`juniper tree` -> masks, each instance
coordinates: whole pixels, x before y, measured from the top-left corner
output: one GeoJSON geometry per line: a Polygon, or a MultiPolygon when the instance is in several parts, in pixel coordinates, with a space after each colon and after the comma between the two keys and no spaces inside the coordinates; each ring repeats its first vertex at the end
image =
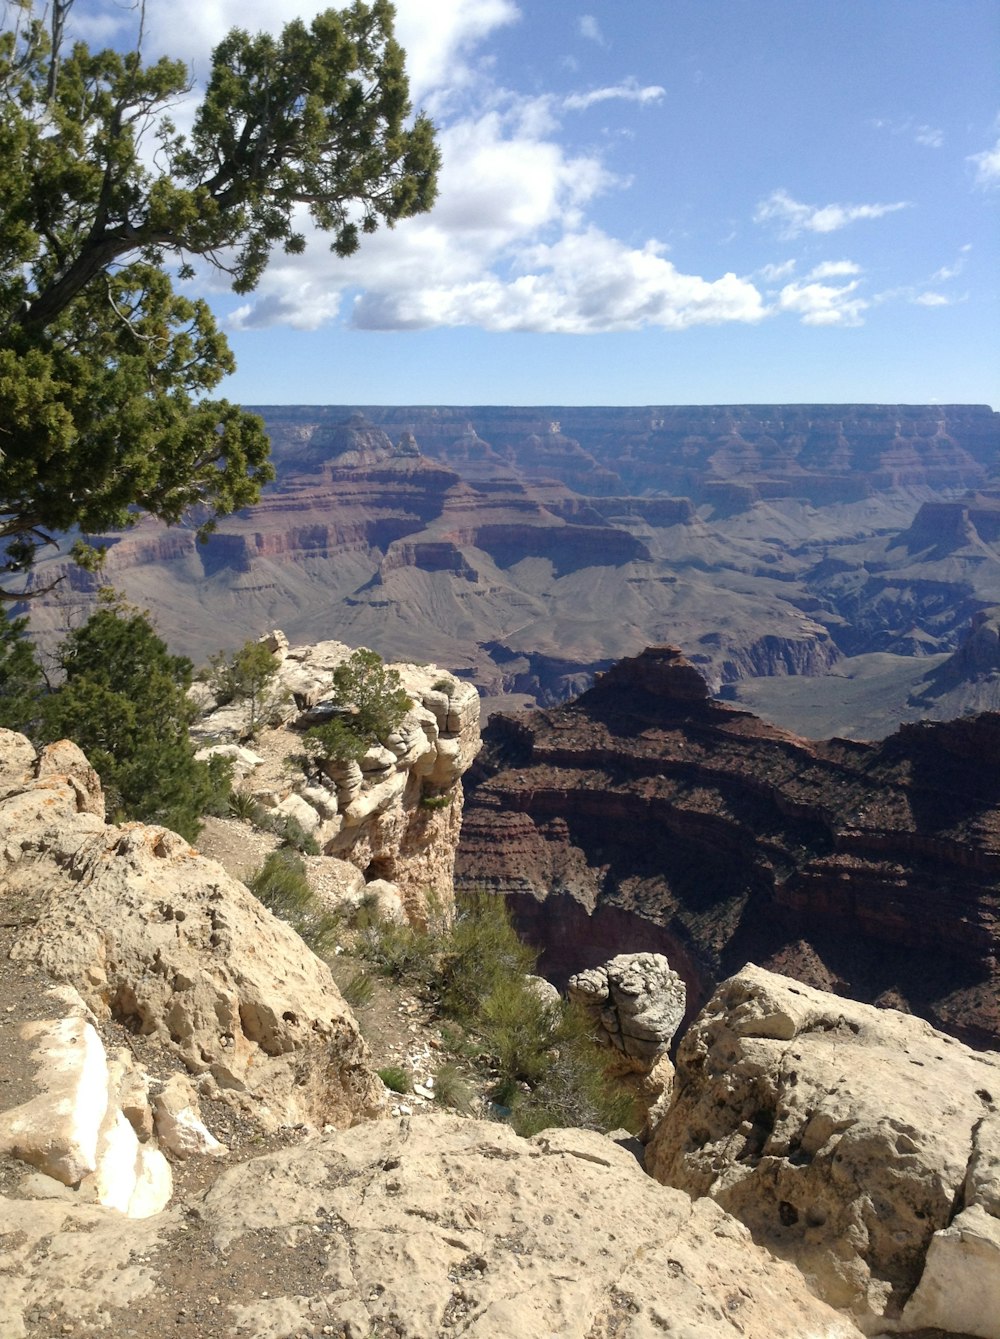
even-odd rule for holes
{"type": "Polygon", "coordinates": [[[340,257],[353,253],[363,234],[431,207],[438,159],[431,123],[422,115],[411,121],[403,52],[393,38],[393,7],[383,0],[322,12],[308,25],[296,19],[278,37],[233,30],[215,50],[204,95],[188,135],[177,132],[168,112],[191,87],[186,65],[166,57],[146,64],[141,51],[91,50],[81,42],[66,46],[66,20],[74,0],[50,0],[48,25],[29,0],[8,0],[0,30],[0,433],[0,570],[24,570],[53,531],[94,533],[128,524],[139,509],[172,523],[195,507],[204,533],[216,517],[252,503],[272,475],[263,423],[212,393],[235,362],[206,302],[178,290],[200,259],[225,271],[239,294],[255,288],[275,248],[294,254],[306,245],[297,219],[306,211],[340,257]]]}

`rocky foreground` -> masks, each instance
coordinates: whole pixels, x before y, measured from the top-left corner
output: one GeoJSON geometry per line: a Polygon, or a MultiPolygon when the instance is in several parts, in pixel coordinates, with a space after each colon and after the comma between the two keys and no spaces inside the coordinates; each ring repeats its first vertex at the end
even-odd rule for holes
{"type": "Polygon", "coordinates": [[[542,966],[557,981],[624,948],[662,951],[685,979],[693,1008],[701,1008],[718,983],[750,960],[824,989],[921,1014],[937,1026],[977,1045],[1000,1045],[1000,713],[905,726],[881,743],[811,742],[709,698],[704,678],[675,648],[667,645],[622,661],[566,707],[491,718],[466,807],[457,876],[506,894],[531,942],[545,949],[542,966]]]}
{"type": "MultiPolygon", "coordinates": [[[[1000,1062],[899,1013],[849,1002],[752,967],[724,982],[680,1045],[672,1096],[656,1110],[644,1170],[612,1137],[557,1129],[523,1141],[502,1125],[438,1114],[392,1121],[364,1041],[325,966],[216,864],[159,827],[105,825],[100,787],[84,756],[65,742],[37,754],[25,738],[0,732],[0,993],[5,1043],[0,1056],[0,1336],[141,1335],[144,1339],[320,1336],[575,1336],[579,1339],[847,1338],[892,1333],[1000,1336],[1000,1062]]],[[[629,993],[628,977],[607,973],[607,988],[629,993]]],[[[596,997],[603,985],[592,972],[584,985],[596,997]]]]}

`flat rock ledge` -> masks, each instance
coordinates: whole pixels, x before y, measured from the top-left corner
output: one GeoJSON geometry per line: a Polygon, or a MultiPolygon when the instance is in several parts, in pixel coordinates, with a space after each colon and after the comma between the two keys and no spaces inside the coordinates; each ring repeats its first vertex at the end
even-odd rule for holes
{"type": "Polygon", "coordinates": [[[709,1200],[696,1201],[649,1180],[630,1155],[603,1136],[579,1131],[551,1131],[525,1141],[503,1126],[441,1115],[376,1123],[326,1136],[229,1168],[201,1198],[139,1222],[59,1202],[6,1201],[1,1207],[9,1235],[0,1265],[5,1271],[6,1339],[26,1334],[25,1316],[45,1315],[51,1332],[281,1339],[301,1335],[332,1335],[342,1339],[434,1339],[453,1333],[478,1338],[557,1336],[567,1339],[771,1339],[859,1339],[859,1329],[809,1293],[799,1273],[753,1244],[747,1231],[709,1200]]]}

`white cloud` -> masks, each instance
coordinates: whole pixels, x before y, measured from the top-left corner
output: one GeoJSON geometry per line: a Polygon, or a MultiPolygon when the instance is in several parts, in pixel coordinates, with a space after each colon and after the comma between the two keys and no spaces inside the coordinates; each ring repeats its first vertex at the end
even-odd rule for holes
{"type": "Polygon", "coordinates": [[[767,313],[755,286],[729,273],[714,281],[680,273],[662,254],[662,247],[652,242],[640,249],[632,248],[592,227],[580,232],[566,234],[554,243],[525,248],[518,256],[514,272],[504,278],[495,272],[465,283],[423,285],[404,292],[394,289],[365,293],[356,300],[353,323],[364,328],[414,328],[437,325],[475,325],[490,330],[581,334],[613,330],[634,330],[650,327],[679,330],[700,324],[759,321],[767,313]]]}
{"type": "Polygon", "coordinates": [[[796,267],[796,262],[793,258],[778,264],[769,263],[760,268],[756,273],[766,282],[772,283],[777,282],[789,277],[794,271],[796,267]]]}
{"type": "Polygon", "coordinates": [[[870,123],[877,129],[885,130],[894,135],[903,135],[912,136],[914,142],[925,147],[938,148],[942,147],[945,139],[944,132],[940,128],[925,124],[915,123],[911,117],[901,120],[877,119],[870,123]]]}
{"type": "Polygon", "coordinates": [[[585,14],[579,17],[578,29],[581,36],[602,46],[607,45],[596,16],[585,14]]]}
{"type": "Polygon", "coordinates": [[[595,104],[611,100],[623,100],[643,104],[658,101],[664,97],[666,90],[658,85],[640,86],[634,76],[617,85],[604,87],[592,90],[586,93],[569,95],[563,99],[562,106],[569,110],[583,110],[595,104]]]}
{"type": "Polygon", "coordinates": [[[947,266],[943,266],[931,276],[931,282],[946,282],[958,276],[964,268],[964,260],[960,257],[953,265],[947,266]]]}
{"type": "Polygon", "coordinates": [[[1000,138],[994,146],[977,154],[970,155],[967,160],[975,166],[975,184],[980,187],[989,188],[1000,184],[1000,138]]]}
{"type": "Polygon", "coordinates": [[[818,280],[837,277],[855,276],[861,273],[861,267],[849,260],[826,261],[819,264],[812,269],[806,277],[807,280],[818,280]]]}
{"type": "Polygon", "coordinates": [[[810,205],[796,201],[786,191],[778,189],[758,204],[753,218],[757,223],[776,222],[779,226],[780,237],[791,239],[806,231],[824,234],[838,230],[858,220],[876,219],[908,207],[910,202],[852,205],[830,204],[822,206],[810,205]]]}
{"type": "Polygon", "coordinates": [[[939,128],[924,125],[916,127],[914,135],[915,142],[926,147],[939,148],[944,144],[944,132],[939,128]]]}
{"type": "Polygon", "coordinates": [[[825,285],[817,282],[794,282],[785,286],[780,293],[775,307],[775,311],[799,314],[803,324],[814,326],[857,326],[863,323],[863,313],[870,305],[865,299],[853,296],[858,288],[858,280],[842,286],[825,285]]]}
{"type": "Polygon", "coordinates": [[[947,306],[952,304],[952,299],[945,295],[932,291],[927,291],[919,294],[913,298],[914,304],[931,307],[947,306]]]}

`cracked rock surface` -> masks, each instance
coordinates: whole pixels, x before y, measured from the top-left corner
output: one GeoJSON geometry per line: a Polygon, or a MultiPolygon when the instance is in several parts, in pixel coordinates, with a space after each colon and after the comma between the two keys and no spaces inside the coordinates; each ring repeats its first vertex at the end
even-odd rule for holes
{"type": "Polygon", "coordinates": [[[996,1124],[1000,1101],[1000,1056],[974,1052],[914,1017],[853,1002],[750,966],[721,985],[679,1046],[672,1100],[647,1146],[646,1167],[658,1181],[713,1199],[747,1225],[756,1241],[797,1264],[820,1294],[837,1307],[848,1308],[869,1328],[882,1320],[909,1329],[934,1326],[995,1339],[1000,1335],[1000,1157],[996,1124]]]}

